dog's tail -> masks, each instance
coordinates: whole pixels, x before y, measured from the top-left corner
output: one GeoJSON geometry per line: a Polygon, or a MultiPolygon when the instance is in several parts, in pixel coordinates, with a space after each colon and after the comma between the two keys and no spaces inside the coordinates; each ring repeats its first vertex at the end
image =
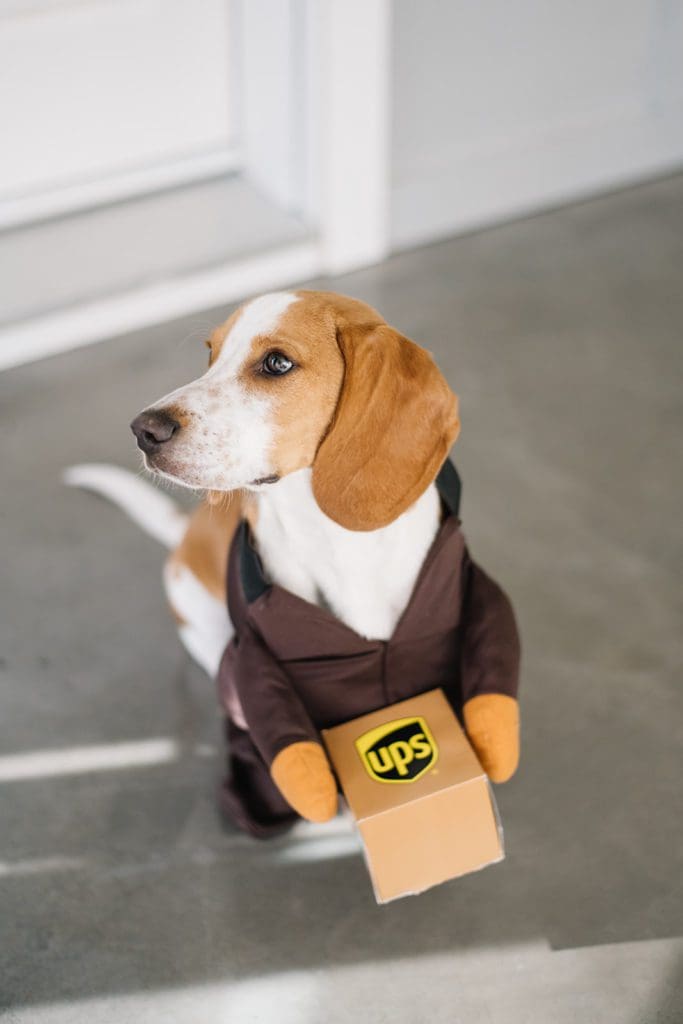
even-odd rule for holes
{"type": "Polygon", "coordinates": [[[80,464],[69,468],[62,474],[66,485],[88,489],[106,498],[122,509],[134,522],[168,549],[173,548],[179,544],[187,528],[188,518],[171,498],[155,489],[150,483],[131,472],[112,465],[100,464],[80,464]]]}

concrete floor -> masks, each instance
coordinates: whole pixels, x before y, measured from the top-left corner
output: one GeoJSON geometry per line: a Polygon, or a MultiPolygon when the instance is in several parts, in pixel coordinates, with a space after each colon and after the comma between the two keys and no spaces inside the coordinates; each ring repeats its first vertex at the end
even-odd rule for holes
{"type": "Polygon", "coordinates": [[[454,453],[465,482],[464,523],[474,553],[505,583],[516,603],[524,641],[522,766],[517,778],[497,792],[508,844],[505,863],[415,897],[377,908],[357,846],[343,823],[268,844],[257,844],[220,827],[213,804],[222,759],[213,687],[181,654],[158,582],[163,553],[116,510],[95,498],[60,486],[62,467],[86,459],[138,466],[127,422],[146,402],[203,368],[205,329],[226,312],[213,312],[5,373],[0,378],[0,435],[3,454],[0,767],[0,879],[1,1019],[20,1024],[256,1021],[313,1024],[359,1020],[400,1022],[673,1024],[683,1019],[682,975],[681,668],[681,325],[683,321],[683,177],[677,177],[394,258],[378,267],[324,283],[372,302],[402,330],[433,349],[462,401],[463,433],[454,453]],[[160,753],[157,765],[68,774],[54,751],[135,742],[160,753]],[[8,779],[16,764],[31,765],[34,778],[8,779]]]}

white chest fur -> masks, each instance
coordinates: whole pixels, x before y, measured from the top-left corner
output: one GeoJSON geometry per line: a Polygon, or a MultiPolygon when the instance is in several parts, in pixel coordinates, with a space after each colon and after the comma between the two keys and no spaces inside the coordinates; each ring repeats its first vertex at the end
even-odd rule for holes
{"type": "Polygon", "coordinates": [[[409,600],[424,559],[439,528],[440,503],[436,487],[432,484],[415,504],[389,526],[370,532],[357,532],[344,529],[322,513],[313,496],[310,469],[291,474],[259,493],[255,538],[265,572],[270,580],[308,601],[331,610],[338,618],[357,632],[369,638],[388,640],[409,600]]]}

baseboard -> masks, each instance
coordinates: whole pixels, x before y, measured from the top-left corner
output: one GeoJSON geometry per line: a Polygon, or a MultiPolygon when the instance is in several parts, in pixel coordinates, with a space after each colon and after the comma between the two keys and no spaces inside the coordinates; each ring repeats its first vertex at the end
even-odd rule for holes
{"type": "Polygon", "coordinates": [[[302,282],[319,274],[322,268],[320,247],[316,239],[276,248],[244,259],[155,283],[7,326],[0,330],[0,369],[5,369],[189,314],[244,298],[258,292],[302,282]]]}
{"type": "Polygon", "coordinates": [[[683,103],[662,111],[634,110],[564,125],[523,138],[501,140],[466,152],[446,151],[427,161],[406,168],[391,190],[391,242],[394,249],[409,248],[617,188],[675,171],[683,166],[683,103]]]}

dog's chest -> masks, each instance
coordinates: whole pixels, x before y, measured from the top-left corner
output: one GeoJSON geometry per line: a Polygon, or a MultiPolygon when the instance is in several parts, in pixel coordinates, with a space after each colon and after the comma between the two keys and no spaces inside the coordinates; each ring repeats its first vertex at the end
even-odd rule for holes
{"type": "Polygon", "coordinates": [[[254,529],[255,538],[265,573],[269,579],[307,601],[329,609],[342,621],[361,635],[375,639],[388,640],[408,603],[421,567],[439,527],[440,502],[436,488],[432,485],[410,509],[389,526],[372,532],[348,531],[323,515],[313,497],[309,470],[302,470],[287,477],[258,496],[258,511],[254,529]]]}

